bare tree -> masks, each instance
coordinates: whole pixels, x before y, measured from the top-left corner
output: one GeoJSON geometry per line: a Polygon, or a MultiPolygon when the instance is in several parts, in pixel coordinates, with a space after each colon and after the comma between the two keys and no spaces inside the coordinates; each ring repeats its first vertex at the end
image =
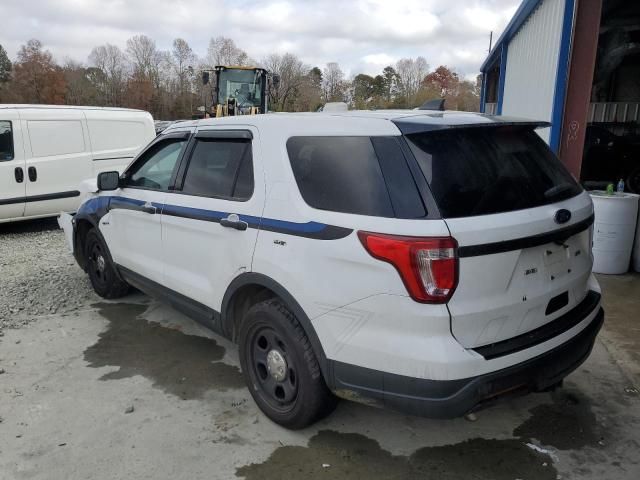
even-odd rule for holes
{"type": "MultiPolygon", "coordinates": [[[[196,58],[189,44],[183,38],[178,38],[173,41],[172,57],[173,55],[174,66],[177,76],[181,109],[180,116],[191,116],[191,107],[187,107],[186,102],[187,93],[186,89],[190,84],[189,79],[194,73],[192,64],[195,62],[196,58]]],[[[191,89],[189,87],[189,94],[191,89]]]]}
{"type": "Polygon", "coordinates": [[[126,52],[132,65],[134,73],[142,77],[151,78],[156,60],[157,52],[155,41],[149,37],[142,35],[138,35],[128,39],[127,42],[126,52]]]}
{"type": "Polygon", "coordinates": [[[344,75],[337,62],[331,62],[326,64],[323,74],[322,80],[323,100],[327,102],[343,101],[346,93],[347,87],[344,77],[344,75]]]}
{"type": "Polygon", "coordinates": [[[249,64],[250,60],[246,52],[238,47],[232,39],[221,36],[219,36],[210,40],[207,56],[207,62],[212,67],[217,65],[236,66],[244,66],[249,64]]]}
{"type": "Polygon", "coordinates": [[[420,89],[421,83],[428,71],[429,66],[424,57],[419,56],[415,59],[409,58],[404,58],[398,61],[396,65],[396,70],[399,90],[401,95],[404,99],[405,107],[415,106],[416,95],[420,89]]]}
{"type": "Polygon", "coordinates": [[[128,68],[126,56],[116,45],[106,44],[94,48],[89,57],[90,63],[97,68],[100,73],[97,86],[99,91],[103,97],[105,105],[114,106],[121,105],[124,94],[124,90],[128,68]]]}
{"type": "Polygon", "coordinates": [[[299,94],[301,88],[306,80],[306,75],[309,69],[298,57],[290,53],[285,53],[284,55],[272,54],[267,57],[263,60],[262,64],[269,72],[279,75],[280,80],[277,86],[271,85],[269,92],[270,104],[274,110],[284,111],[293,109],[295,101],[299,94]]]}

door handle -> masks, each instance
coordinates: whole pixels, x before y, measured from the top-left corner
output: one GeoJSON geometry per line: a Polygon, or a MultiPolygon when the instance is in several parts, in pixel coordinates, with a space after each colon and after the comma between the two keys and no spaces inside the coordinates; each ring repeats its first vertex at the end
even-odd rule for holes
{"type": "Polygon", "coordinates": [[[156,214],[157,212],[157,208],[150,202],[146,202],[146,203],[142,205],[141,210],[142,212],[150,214],[156,214]]]}
{"type": "Polygon", "coordinates": [[[248,223],[240,220],[238,214],[231,214],[226,218],[220,219],[220,223],[223,227],[232,228],[241,231],[245,231],[248,227],[248,223]]]}
{"type": "Polygon", "coordinates": [[[24,172],[22,168],[20,167],[16,167],[14,171],[15,179],[17,183],[22,183],[24,180],[24,172]]]}
{"type": "Polygon", "coordinates": [[[37,171],[35,167],[32,166],[28,168],[28,175],[29,179],[31,182],[35,182],[37,179],[37,171]]]}

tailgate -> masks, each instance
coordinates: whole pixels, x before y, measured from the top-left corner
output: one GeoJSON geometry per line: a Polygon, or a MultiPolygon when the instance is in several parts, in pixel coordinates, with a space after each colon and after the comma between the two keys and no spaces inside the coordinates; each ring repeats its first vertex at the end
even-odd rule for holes
{"type": "Polygon", "coordinates": [[[452,235],[459,242],[459,285],[448,305],[451,316],[452,333],[464,347],[475,347],[514,337],[535,329],[563,315],[582,301],[588,293],[588,283],[592,265],[590,229],[593,220],[591,203],[587,194],[583,194],[565,202],[523,211],[446,221],[452,235]],[[561,226],[554,222],[554,215],[561,208],[572,212],[571,221],[561,226]]]}
{"type": "Polygon", "coordinates": [[[515,337],[540,327],[566,313],[587,296],[592,264],[590,230],[593,219],[592,201],[540,137],[526,124],[464,127],[441,131],[411,133],[406,136],[427,181],[435,201],[452,235],[458,242],[459,271],[458,286],[448,304],[453,334],[464,347],[476,347],[515,337]]]}

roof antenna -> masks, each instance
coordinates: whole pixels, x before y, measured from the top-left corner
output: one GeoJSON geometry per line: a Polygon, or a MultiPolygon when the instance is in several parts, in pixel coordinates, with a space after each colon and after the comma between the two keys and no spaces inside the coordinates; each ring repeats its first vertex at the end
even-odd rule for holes
{"type": "Polygon", "coordinates": [[[490,31],[489,49],[489,51],[488,49],[489,53],[491,52],[492,48],[492,39],[493,31],[490,31]]]}

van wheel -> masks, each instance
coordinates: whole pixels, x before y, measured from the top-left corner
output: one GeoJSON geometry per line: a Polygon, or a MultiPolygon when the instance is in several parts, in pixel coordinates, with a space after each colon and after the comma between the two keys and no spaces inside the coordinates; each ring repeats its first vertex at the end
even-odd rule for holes
{"type": "Polygon", "coordinates": [[[317,358],[305,333],[295,316],[290,312],[280,300],[272,299],[257,304],[250,308],[243,319],[239,334],[239,351],[242,370],[251,394],[261,410],[273,421],[287,428],[294,429],[304,428],[330,413],[335,408],[337,401],[325,384],[317,358]]]}
{"type": "Polygon", "coordinates": [[[117,273],[106,244],[96,231],[93,229],[87,233],[85,241],[85,250],[86,266],[94,291],[103,298],[110,299],[120,298],[129,292],[129,285],[121,279],[117,273]]]}

